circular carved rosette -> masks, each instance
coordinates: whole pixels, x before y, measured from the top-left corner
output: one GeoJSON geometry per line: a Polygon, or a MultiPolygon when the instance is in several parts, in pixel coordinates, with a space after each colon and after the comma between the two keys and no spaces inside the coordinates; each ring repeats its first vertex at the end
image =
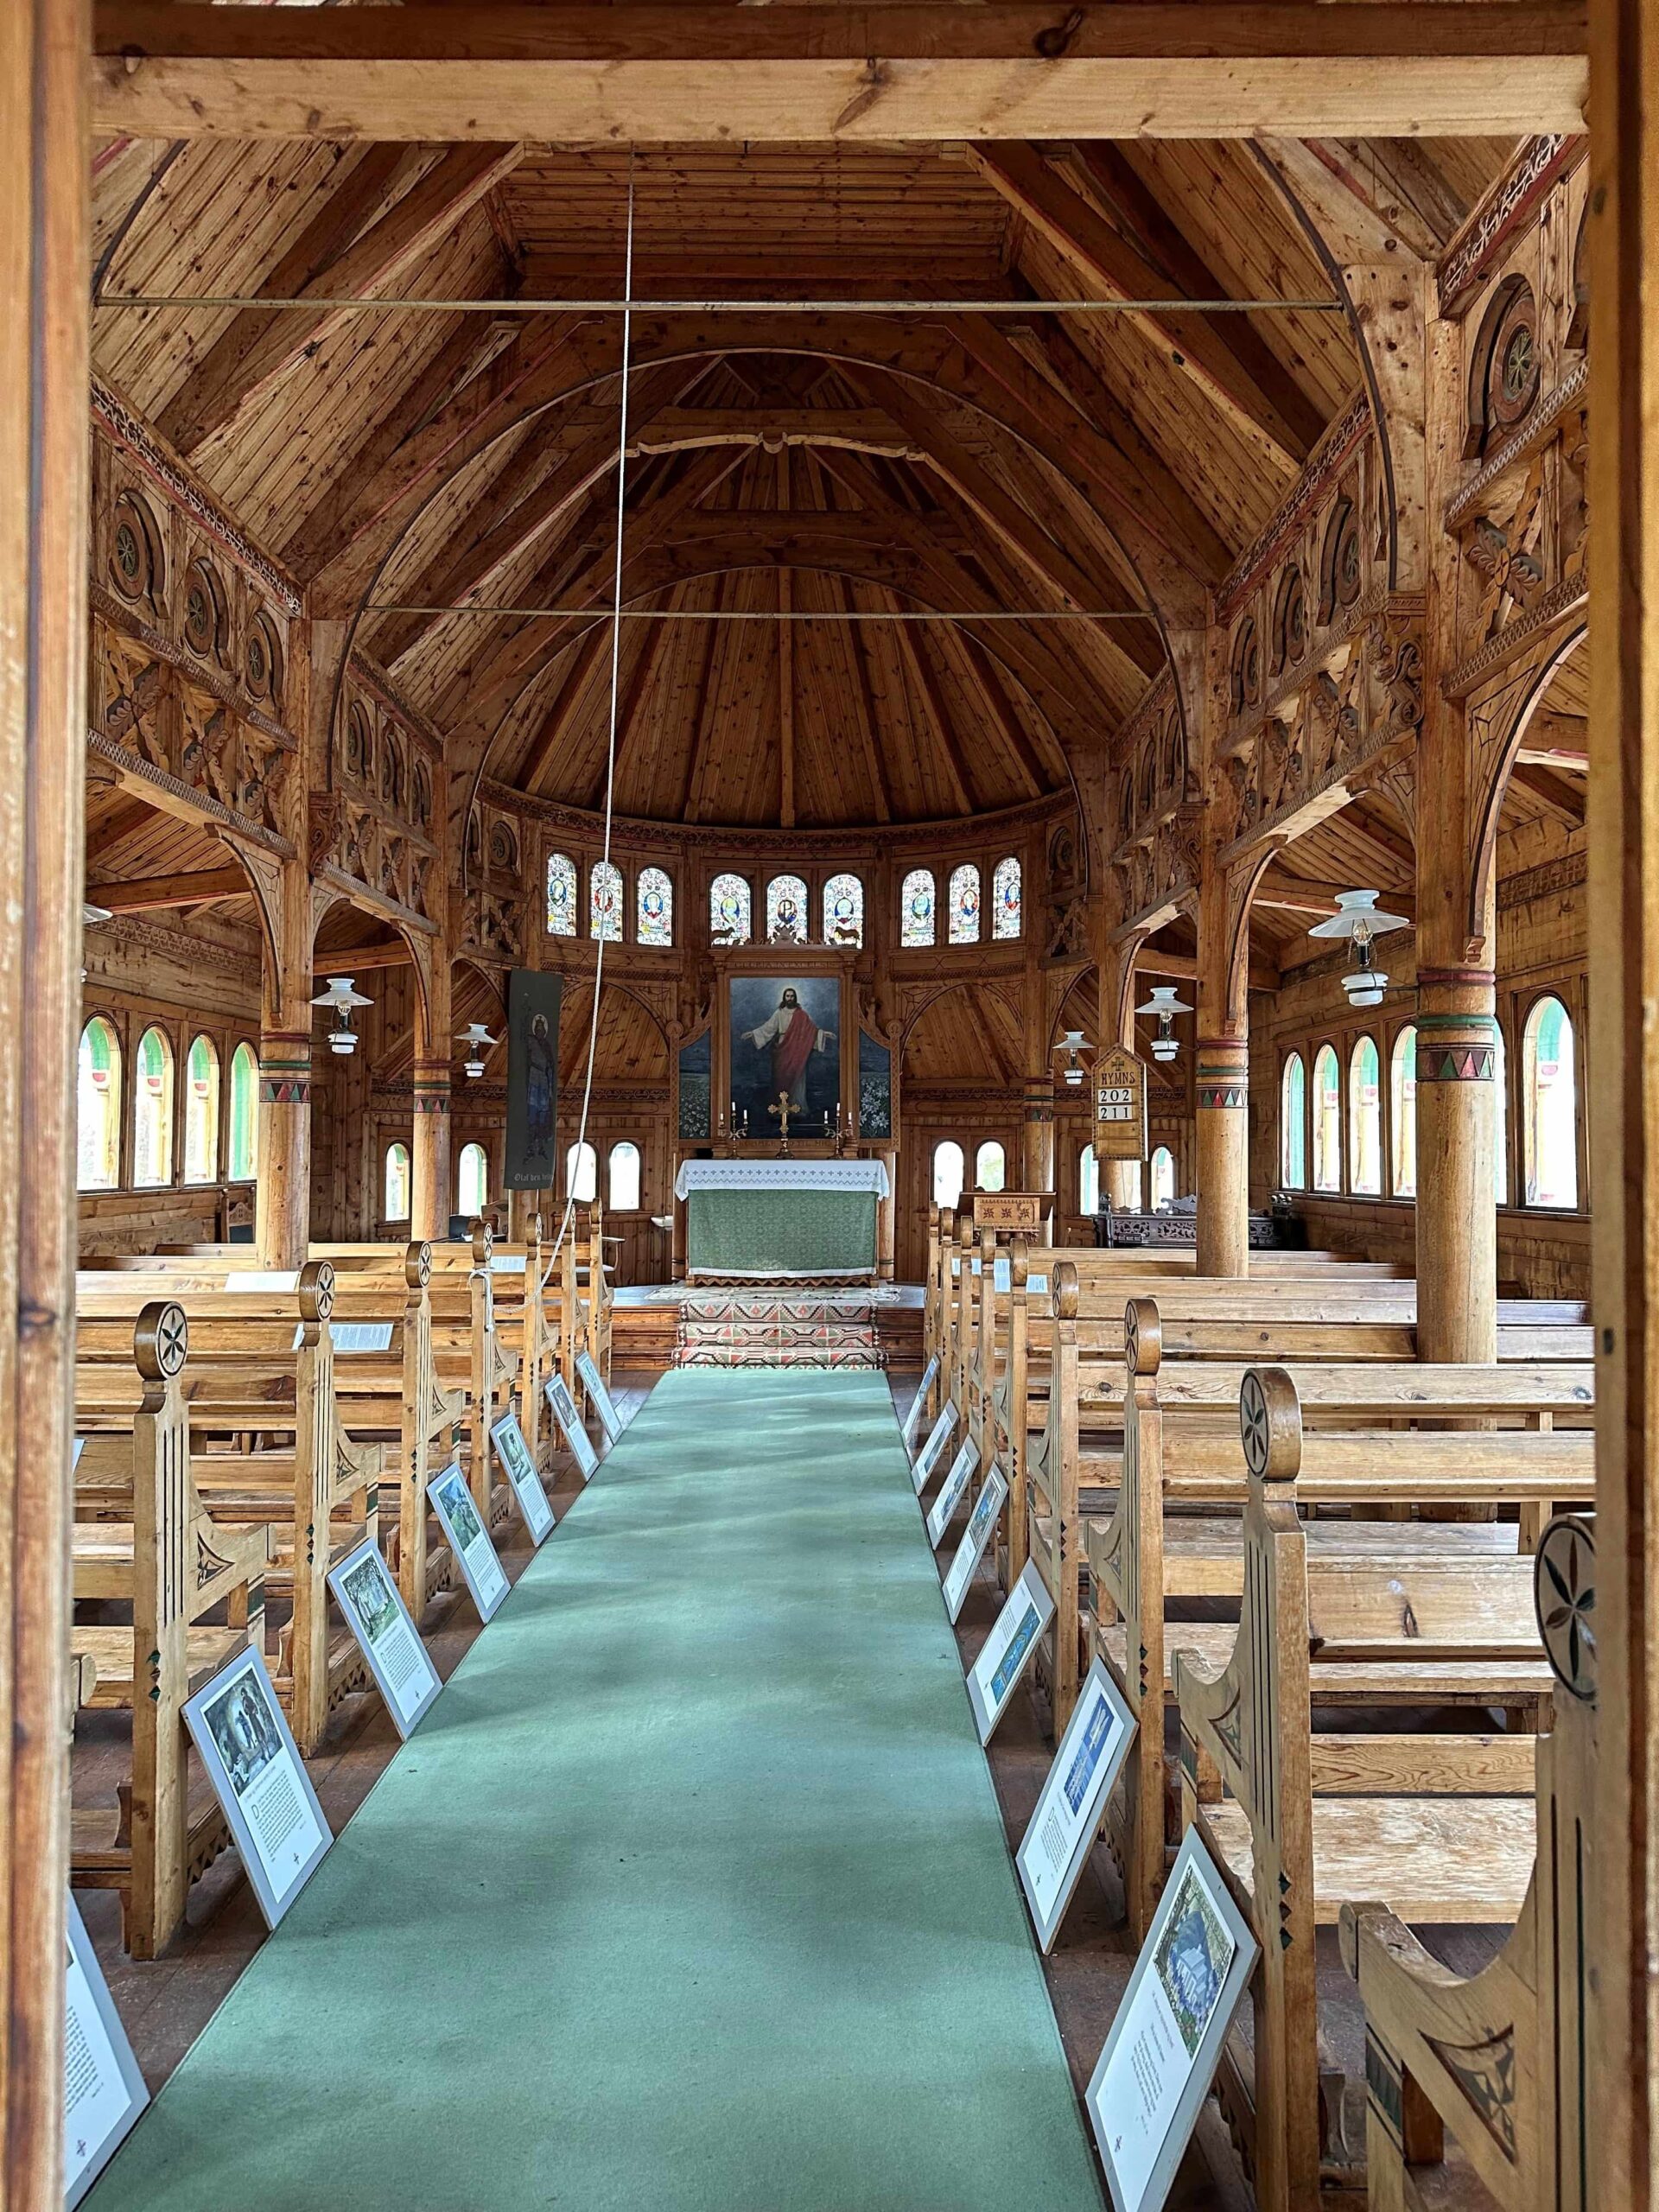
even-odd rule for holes
{"type": "Polygon", "coordinates": [[[1284,1368],[1270,1366],[1248,1369],[1241,1384],[1239,1408],[1241,1440],[1249,1471],[1254,1480],[1266,1483],[1292,1480],[1300,1471],[1301,1454],[1301,1420],[1300,1399],[1291,1376],[1284,1368]]]}
{"type": "Polygon", "coordinates": [[[1550,1667],[1563,1688],[1580,1703],[1594,1704],[1597,1696],[1598,1660],[1594,1617],[1596,1591],[1594,1535],[1591,1524],[1576,1516],[1560,1515],[1551,1521],[1541,1539],[1535,1559],[1535,1598],[1541,1635],[1550,1667]]]}
{"type": "Polygon", "coordinates": [[[1127,1371],[1132,1375],[1139,1371],[1140,1330],[1137,1301],[1130,1300],[1126,1306],[1125,1321],[1125,1359],[1127,1371]]]}
{"type": "Polygon", "coordinates": [[[172,1380],[182,1370],[188,1356],[188,1319],[182,1306],[173,1301],[154,1301],[143,1306],[135,1329],[135,1357],[141,1374],[146,1380],[172,1380]]]}
{"type": "Polygon", "coordinates": [[[1259,1374],[1254,1369],[1247,1371],[1242,1382],[1239,1405],[1241,1438],[1248,1470],[1252,1478],[1260,1479],[1265,1477],[1268,1459],[1269,1422],[1267,1403],[1259,1374]]]}

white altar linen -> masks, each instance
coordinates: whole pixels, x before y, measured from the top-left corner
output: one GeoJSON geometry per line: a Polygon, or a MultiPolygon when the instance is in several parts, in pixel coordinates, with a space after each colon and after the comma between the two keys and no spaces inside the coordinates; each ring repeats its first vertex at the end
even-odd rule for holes
{"type": "Polygon", "coordinates": [[[675,1197],[683,1202],[693,1190],[765,1191],[783,1189],[872,1192],[880,1200],[888,1198],[891,1185],[885,1164],[880,1160],[770,1159],[687,1160],[681,1164],[675,1185],[675,1197]]]}

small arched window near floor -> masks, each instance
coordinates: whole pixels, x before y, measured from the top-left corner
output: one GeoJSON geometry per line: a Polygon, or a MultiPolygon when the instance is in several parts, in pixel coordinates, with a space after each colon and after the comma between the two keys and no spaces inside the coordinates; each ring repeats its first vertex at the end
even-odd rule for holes
{"type": "Polygon", "coordinates": [[[631,1141],[622,1141],[611,1147],[607,1166],[607,1205],[612,1213],[638,1211],[641,1206],[642,1163],[639,1147],[631,1141]]]}
{"type": "Polygon", "coordinates": [[[1139,1160],[1120,1163],[1122,1195],[1120,1211],[1140,1211],[1142,1205],[1142,1181],[1143,1164],[1139,1160]]]}
{"type": "Polygon", "coordinates": [[[1099,1169],[1092,1143],[1081,1147],[1078,1169],[1078,1210],[1083,1216],[1092,1216],[1099,1211],[1099,1169]]]}
{"type": "Polygon", "coordinates": [[[863,885],[859,876],[849,873],[839,873],[827,879],[823,889],[823,932],[826,942],[861,946],[863,943],[863,885]]]}
{"type": "Polygon", "coordinates": [[[141,1039],[137,1055],[134,1105],[133,1186],[158,1187],[171,1182],[174,1108],[174,1056],[170,1044],[160,1028],[150,1027],[141,1039]]]}
{"type": "Polygon", "coordinates": [[[1416,1062],[1417,1033],[1415,1024],[1408,1024],[1398,1033],[1392,1050],[1390,1078],[1391,1191],[1395,1197],[1414,1197],[1416,1173],[1416,1062]]]}
{"type": "Polygon", "coordinates": [[[935,1205],[955,1207],[960,1199],[964,1181],[964,1156],[963,1147],[954,1141],[945,1140],[936,1145],[933,1156],[932,1194],[935,1205]]]}
{"type": "Polygon", "coordinates": [[[191,1045],[187,1061],[184,1179],[188,1183],[206,1183],[213,1180],[217,1173],[219,1112],[219,1065],[216,1049],[206,1035],[198,1035],[191,1045]]]}
{"type": "Polygon", "coordinates": [[[460,1153],[457,1183],[457,1212],[469,1221],[483,1215],[487,1201],[488,1166],[485,1147],[474,1141],[465,1145],[460,1153]]]}
{"type": "Polygon", "coordinates": [[[724,873],[716,875],[710,886],[710,936],[740,943],[748,941],[752,932],[752,893],[748,880],[734,874],[724,873]]]}
{"type": "Polygon", "coordinates": [[[1001,1192],[1005,1186],[1005,1154],[1003,1146],[996,1141],[987,1141],[978,1147],[976,1161],[976,1187],[985,1192],[1001,1192]]]}
{"type": "Polygon", "coordinates": [[[385,1166],[385,1217],[388,1224],[408,1221],[411,1210],[411,1183],[410,1158],[408,1147],[403,1142],[395,1142],[387,1147],[385,1166]]]}
{"type": "Polygon", "coordinates": [[[119,1045],[113,1027],[101,1017],[92,1017],[81,1032],[78,1060],[78,1159],[77,1187],[82,1190],[114,1188],[118,1179],[121,1072],[119,1045]]]}
{"type": "Polygon", "coordinates": [[[1340,1077],[1337,1054],[1332,1046],[1322,1046],[1314,1060],[1313,1108],[1313,1162],[1314,1190],[1323,1192],[1338,1191],[1341,1186],[1341,1112],[1340,1077]]]}
{"type": "Polygon", "coordinates": [[[232,1180],[252,1179],[256,1171],[257,1092],[257,1060],[253,1047],[245,1041],[238,1046],[232,1058],[231,1070],[228,1174],[232,1180]]]}
{"type": "Polygon", "coordinates": [[[773,877],[766,887],[766,917],[767,938],[785,942],[801,942],[806,938],[808,925],[808,892],[804,880],[791,874],[773,877]]]}
{"type": "Polygon", "coordinates": [[[1021,864],[1017,856],[1008,855],[996,862],[993,876],[993,938],[998,939],[1017,939],[1021,932],[1022,893],[1021,864]]]}
{"type": "Polygon", "coordinates": [[[623,935],[622,912],[623,883],[620,870],[612,862],[601,861],[592,866],[589,878],[590,938],[620,943],[623,935]]]}
{"type": "Polygon", "coordinates": [[[1301,1053],[1294,1052],[1287,1058],[1281,1074],[1281,1182],[1286,1191],[1301,1191],[1306,1189],[1306,1070],[1301,1053]]]}
{"type": "Polygon", "coordinates": [[[1172,1153],[1167,1147],[1160,1146],[1152,1152],[1150,1161],[1150,1204],[1153,1211],[1166,1209],[1172,1204],[1175,1196],[1174,1165],[1172,1153]]]}
{"type": "Polygon", "coordinates": [[[979,868],[974,863],[963,863],[951,872],[949,887],[949,941],[953,944],[978,943],[981,933],[981,886],[979,868]]]}
{"type": "Polygon", "coordinates": [[[931,946],[935,943],[935,878],[929,869],[918,869],[911,871],[904,880],[901,893],[900,934],[902,945],[910,948],[931,946]]]}
{"type": "Polygon", "coordinates": [[[577,928],[577,874],[575,861],[565,853],[555,851],[548,856],[546,882],[546,932],[563,937],[575,937],[577,928]]]}
{"type": "Polygon", "coordinates": [[[583,1141],[570,1147],[568,1153],[566,1167],[569,1192],[576,1203],[590,1204],[597,1193],[597,1160],[595,1150],[591,1143],[583,1141]]]}
{"type": "Polygon", "coordinates": [[[1361,1036],[1351,1053],[1349,1077],[1350,1189],[1356,1193],[1381,1195],[1381,1128],[1380,1061],[1376,1045],[1370,1036],[1361,1036]]]}
{"type": "Polygon", "coordinates": [[[1578,1204],[1577,1131],[1574,1032],[1566,1008],[1559,999],[1549,995],[1536,1001],[1528,1016],[1523,1034],[1522,1106],[1527,1205],[1573,1210],[1578,1204]]]}
{"type": "Polygon", "coordinates": [[[653,866],[641,869],[637,884],[637,940],[642,946],[671,947],[673,941],[673,885],[666,871],[653,866]]]}

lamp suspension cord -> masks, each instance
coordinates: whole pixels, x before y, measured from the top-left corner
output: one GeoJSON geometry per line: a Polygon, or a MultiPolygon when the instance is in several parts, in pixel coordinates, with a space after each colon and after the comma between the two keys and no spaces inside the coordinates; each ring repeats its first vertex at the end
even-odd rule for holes
{"type": "MultiPolygon", "coordinates": [[[[601,865],[610,878],[619,704],[626,485],[632,308],[623,310],[621,341],[619,437],[616,476],[615,527],[608,717],[601,865]]],[[[575,1204],[575,1184],[586,1143],[595,1062],[603,971],[608,930],[602,927],[598,938],[582,1097],[577,1135],[567,1161],[567,1201],[547,1266],[550,1275],[570,1228],[575,1204]]],[[[629,146],[626,234],[625,299],[632,300],[635,207],[634,149],[629,146]]],[[[593,1255],[592,1268],[603,1270],[602,1247],[593,1255]]],[[[598,1297],[601,1285],[590,1280],[589,1297],[598,1297]]],[[[594,1156],[594,1197],[598,1196],[598,1160],[594,1156]]]]}

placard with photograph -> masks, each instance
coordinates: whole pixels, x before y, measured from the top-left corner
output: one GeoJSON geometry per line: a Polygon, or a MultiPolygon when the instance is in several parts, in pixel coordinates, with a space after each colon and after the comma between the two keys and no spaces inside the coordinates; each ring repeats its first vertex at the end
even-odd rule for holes
{"type": "Polygon", "coordinates": [[[928,1395],[938,1370],[939,1360],[937,1352],[930,1356],[901,1431],[902,1442],[907,1453],[913,1452],[925,1408],[928,1395]]]}
{"type": "Polygon", "coordinates": [[[988,1471],[969,1516],[968,1525],[944,1580],[943,1592],[948,1618],[953,1624],[958,1620],[966,1595],[1007,1496],[1007,1480],[995,1464],[988,1471]]]}
{"type": "Polygon", "coordinates": [[[1043,1954],[1048,1954],[1102,1823],[1109,1794],[1121,1770],[1135,1732],[1135,1719],[1102,1660],[1097,1656],[1091,1664],[1016,1855],[1016,1865],[1043,1954]]]}
{"type": "Polygon", "coordinates": [[[919,1452],[913,1462],[911,1469],[913,1488],[918,1497],[934,1471],[944,1447],[957,1423],[957,1414],[954,1405],[947,1402],[943,1408],[919,1452]]]}
{"type": "Polygon", "coordinates": [[[967,1673],[966,1686],[982,1745],[988,1742],[1055,1611],[1054,1602],[1033,1560],[1028,1562],[1009,1594],[979,1655],[967,1673]]]}
{"type": "Polygon", "coordinates": [[[66,1929],[66,1987],[64,2109],[63,2113],[64,2204],[67,2212],[79,2203],[149,2101],[148,2091],[72,1893],[67,1899],[66,1929]]]}
{"type": "Polygon", "coordinates": [[[577,1357],[576,1369],[588,1398],[598,1414],[608,1446],[615,1443],[622,1433],[622,1424],[614,1403],[590,1353],[585,1351],[577,1357]]]}
{"type": "Polygon", "coordinates": [[[458,1463],[454,1463],[428,1484],[428,1493],[458,1561],[480,1618],[487,1624],[504,1599],[510,1586],[458,1463]]]}
{"type": "Polygon", "coordinates": [[[1231,2018],[1253,1969],[1259,1948],[1195,1827],[1185,1836],[1088,2088],[1085,2100],[1116,2212],[1144,2212],[1164,2202],[1213,2076],[1231,2018]]]}
{"type": "Polygon", "coordinates": [[[568,1448],[575,1459],[583,1484],[587,1483],[599,1465],[597,1454],[563,1376],[556,1373],[549,1378],[544,1387],[546,1398],[559,1424],[568,1448]]]}
{"type": "Polygon", "coordinates": [[[220,1802],[267,1925],[275,1928],[334,1840],[259,1651],[251,1647],[232,1660],[184,1706],[184,1719],[220,1802]]]}
{"type": "Polygon", "coordinates": [[[961,1503],[976,1471],[977,1451],[972,1436],[964,1439],[928,1514],[926,1526],[930,1543],[936,1550],[943,1541],[946,1531],[961,1503]]]}
{"type": "Polygon", "coordinates": [[[327,1581],[367,1661],[383,1699],[401,1737],[406,1739],[441,1692],[442,1681],[416,1630],[411,1617],[373,1537],[367,1537],[328,1571],[327,1581]]]}
{"type": "Polygon", "coordinates": [[[494,1423],[490,1432],[500,1464],[512,1488],[533,1546],[538,1548],[555,1524],[555,1517],[516,1414],[511,1412],[494,1423]]]}

